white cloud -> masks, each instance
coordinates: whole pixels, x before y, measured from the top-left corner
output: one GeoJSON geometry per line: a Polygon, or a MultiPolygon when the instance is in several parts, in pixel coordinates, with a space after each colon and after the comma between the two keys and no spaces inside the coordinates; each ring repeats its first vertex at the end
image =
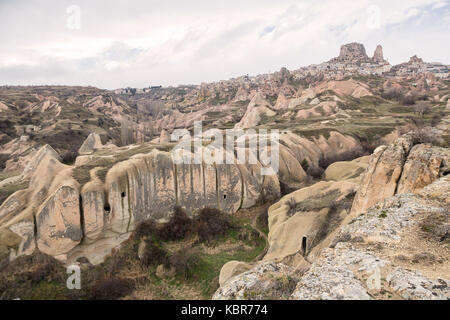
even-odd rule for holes
{"type": "Polygon", "coordinates": [[[36,84],[49,83],[92,85],[104,88],[114,88],[128,86],[141,87],[153,84],[172,85],[224,79],[248,73],[255,74],[278,70],[282,65],[292,69],[312,63],[319,63],[337,55],[341,44],[356,41],[364,43],[369,55],[379,42],[393,63],[403,62],[416,53],[422,54],[425,60],[444,60],[449,58],[442,53],[449,52],[449,41],[442,41],[448,33],[449,1],[435,0],[364,1],[342,0],[330,1],[258,0],[238,1],[232,0],[219,2],[206,0],[179,1],[98,1],[78,0],[81,11],[79,31],[67,29],[67,7],[73,3],[53,0],[37,2],[4,0],[0,2],[0,84],[36,84]],[[379,17],[372,15],[371,7],[379,8],[379,17]]]}

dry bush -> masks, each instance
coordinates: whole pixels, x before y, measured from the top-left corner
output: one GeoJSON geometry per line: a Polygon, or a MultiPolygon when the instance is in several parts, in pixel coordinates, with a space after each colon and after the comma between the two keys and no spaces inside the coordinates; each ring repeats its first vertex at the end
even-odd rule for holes
{"type": "Polygon", "coordinates": [[[166,249],[160,244],[158,240],[153,238],[151,239],[146,239],[142,254],[140,258],[141,262],[141,265],[146,267],[153,266],[157,266],[161,264],[166,265],[168,264],[168,253],[166,249]]]}
{"type": "Polygon", "coordinates": [[[204,208],[199,213],[194,220],[194,229],[198,235],[199,241],[210,241],[225,234],[232,226],[230,219],[230,217],[218,209],[204,208]]]}
{"type": "Polygon", "coordinates": [[[184,210],[179,206],[174,207],[174,212],[169,222],[163,225],[159,232],[160,238],[167,241],[172,240],[183,240],[192,228],[192,219],[189,218],[184,210]]]}
{"type": "Polygon", "coordinates": [[[319,165],[322,169],[326,169],[327,168],[332,164],[336,162],[347,161],[351,161],[355,159],[369,154],[367,151],[362,148],[359,148],[351,150],[338,154],[334,155],[330,155],[326,157],[322,157],[319,161],[319,165]]]}
{"type": "Polygon", "coordinates": [[[444,141],[443,141],[441,132],[435,128],[431,127],[415,127],[410,133],[412,137],[414,145],[419,144],[424,144],[422,143],[429,144],[439,146],[443,144],[444,141]]]}
{"type": "Polygon", "coordinates": [[[138,224],[132,234],[131,239],[135,240],[139,240],[141,238],[148,236],[157,236],[158,233],[156,225],[154,221],[150,219],[149,219],[138,224]]]}
{"type": "Polygon", "coordinates": [[[195,270],[198,265],[200,261],[200,252],[198,248],[187,247],[189,248],[183,248],[171,255],[169,259],[168,258],[168,263],[170,267],[174,268],[176,274],[181,276],[185,279],[188,280],[192,279],[195,275],[195,270]]]}
{"type": "Polygon", "coordinates": [[[415,113],[416,113],[421,117],[423,118],[425,114],[429,113],[433,110],[432,109],[429,103],[424,101],[419,101],[414,107],[415,113]]]}
{"type": "Polygon", "coordinates": [[[287,212],[289,216],[291,216],[296,213],[297,209],[297,203],[294,198],[290,198],[290,199],[285,202],[285,203],[288,208],[288,212],[287,212]]]}
{"type": "Polygon", "coordinates": [[[310,176],[316,179],[321,179],[323,175],[324,171],[324,169],[320,167],[309,167],[306,173],[310,176]]]}
{"type": "Polygon", "coordinates": [[[61,158],[63,163],[66,164],[73,164],[75,161],[78,155],[78,151],[74,149],[70,150],[66,150],[66,151],[62,153],[61,158]]]}
{"type": "Polygon", "coordinates": [[[268,203],[261,208],[261,210],[258,215],[256,220],[256,224],[260,229],[264,231],[265,230],[267,231],[269,226],[268,225],[268,209],[270,205],[268,203]]]}
{"type": "Polygon", "coordinates": [[[133,291],[133,286],[131,282],[127,280],[121,279],[110,278],[108,279],[101,280],[94,284],[90,291],[89,298],[93,300],[116,300],[127,295],[133,291]]]}

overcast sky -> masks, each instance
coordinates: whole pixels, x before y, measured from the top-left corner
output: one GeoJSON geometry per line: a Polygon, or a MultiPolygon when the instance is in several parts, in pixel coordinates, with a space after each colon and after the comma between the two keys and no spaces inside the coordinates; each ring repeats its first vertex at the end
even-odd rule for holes
{"type": "Polygon", "coordinates": [[[450,63],[450,0],[383,0],[379,1],[351,0],[219,0],[167,0],[163,1],[141,0],[92,1],[62,0],[0,0],[0,84],[21,85],[43,84],[88,85],[109,89],[131,86],[140,88],[155,85],[197,84],[227,79],[246,74],[255,75],[279,70],[283,66],[292,69],[328,60],[338,55],[341,44],[357,41],[365,44],[367,52],[371,56],[377,44],[383,44],[385,57],[393,64],[404,62],[415,53],[426,61],[450,63]]]}

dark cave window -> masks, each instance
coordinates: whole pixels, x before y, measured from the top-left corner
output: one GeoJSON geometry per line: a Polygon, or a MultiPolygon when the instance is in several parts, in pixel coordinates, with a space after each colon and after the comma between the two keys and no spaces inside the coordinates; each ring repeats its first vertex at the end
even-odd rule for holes
{"type": "Polygon", "coordinates": [[[301,244],[303,255],[306,255],[307,245],[307,238],[308,237],[304,236],[302,238],[302,246],[301,244]]]}
{"type": "Polygon", "coordinates": [[[121,195],[122,199],[123,198],[126,196],[125,192],[122,192],[121,195]]]}
{"type": "Polygon", "coordinates": [[[227,199],[227,195],[225,193],[223,196],[223,199],[227,199]]]}

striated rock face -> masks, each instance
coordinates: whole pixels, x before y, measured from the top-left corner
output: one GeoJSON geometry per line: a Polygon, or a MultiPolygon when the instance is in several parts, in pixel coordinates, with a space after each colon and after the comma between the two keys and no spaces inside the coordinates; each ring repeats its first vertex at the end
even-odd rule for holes
{"type": "Polygon", "coordinates": [[[317,183],[312,186],[301,189],[284,197],[278,202],[269,208],[269,248],[264,260],[281,260],[294,258],[302,260],[302,257],[308,255],[312,248],[318,245],[327,235],[333,231],[346,216],[350,210],[352,195],[357,185],[356,181],[347,181],[343,182],[321,182],[317,183]]]}
{"type": "MultiPolygon", "coordinates": [[[[326,140],[323,136],[312,141],[289,132],[280,134],[279,155],[279,171],[271,175],[262,175],[263,165],[258,161],[254,164],[238,164],[233,153],[227,154],[236,161],[231,164],[204,163],[180,164],[174,163],[171,153],[158,150],[153,144],[129,146],[125,149],[106,149],[98,154],[89,142],[84,150],[92,153],[79,158],[74,166],[68,166],[61,163],[56,152],[47,145],[38,151],[20,179],[30,179],[29,188],[12,194],[0,207],[0,251],[10,251],[10,258],[31,253],[36,248],[63,261],[71,262],[80,257],[88,258],[93,264],[100,263],[111,250],[125,240],[138,224],[147,219],[165,221],[169,218],[174,206],[179,205],[185,208],[189,214],[194,214],[196,210],[206,207],[219,209],[231,215],[242,208],[250,208],[262,200],[275,202],[279,199],[281,185],[294,186],[304,184],[307,177],[300,163],[306,159],[311,167],[317,167],[320,157],[348,151],[358,146],[354,139],[334,132],[326,140]],[[120,152],[126,153],[128,160],[114,162],[120,152]]],[[[243,151],[236,147],[235,152],[242,152],[249,158],[248,146],[243,151]]],[[[88,140],[96,141],[93,135],[88,140]]]]}
{"type": "Polygon", "coordinates": [[[220,272],[219,280],[219,284],[222,285],[229,279],[237,275],[247,271],[252,268],[250,264],[238,261],[228,261],[222,268],[220,272]]]}
{"type": "Polygon", "coordinates": [[[57,256],[68,253],[72,249],[79,244],[82,238],[81,220],[79,198],[78,190],[74,186],[68,185],[64,185],[57,190],[42,206],[36,216],[37,244],[40,251],[53,256],[57,256]]]}

